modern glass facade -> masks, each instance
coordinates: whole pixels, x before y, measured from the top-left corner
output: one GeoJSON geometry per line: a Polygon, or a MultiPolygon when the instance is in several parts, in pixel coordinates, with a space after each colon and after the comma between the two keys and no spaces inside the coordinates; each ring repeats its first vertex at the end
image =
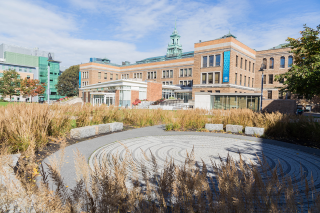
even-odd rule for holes
{"type": "Polygon", "coordinates": [[[260,106],[260,96],[258,95],[211,95],[211,99],[210,102],[211,104],[210,109],[246,109],[246,108],[250,109],[254,111],[259,111],[260,106]]]}
{"type": "MultiPolygon", "coordinates": [[[[58,78],[60,71],[60,66],[59,62],[49,62],[50,70],[50,100],[57,100],[64,96],[58,96],[57,90],[55,87],[55,86],[58,82],[58,78]]],[[[46,91],[43,95],[46,101],[47,99],[48,79],[48,58],[46,57],[39,57],[39,79],[41,83],[45,83],[46,85],[46,91]]]]}

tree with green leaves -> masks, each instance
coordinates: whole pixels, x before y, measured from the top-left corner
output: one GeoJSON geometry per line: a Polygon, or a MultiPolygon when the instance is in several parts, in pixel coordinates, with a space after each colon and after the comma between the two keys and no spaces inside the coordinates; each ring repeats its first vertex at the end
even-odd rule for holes
{"type": "Polygon", "coordinates": [[[301,37],[296,39],[289,37],[286,41],[290,42],[286,46],[292,49],[290,52],[293,53],[293,59],[294,59],[292,67],[286,73],[282,74],[276,76],[275,80],[280,82],[284,79],[283,87],[281,89],[282,92],[291,92],[294,94],[303,95],[308,99],[320,94],[320,41],[319,37],[320,31],[320,25],[313,29],[304,25],[304,30],[300,31],[301,37]]]}
{"type": "Polygon", "coordinates": [[[62,96],[69,96],[67,97],[73,96],[77,96],[79,92],[79,65],[74,65],[65,70],[58,78],[58,82],[55,87],[56,87],[58,94],[62,96]]]}
{"type": "Polygon", "coordinates": [[[7,71],[5,71],[3,72],[3,76],[4,77],[0,78],[0,93],[2,96],[3,97],[9,96],[11,102],[11,97],[15,95],[19,96],[20,94],[19,90],[21,79],[20,81],[20,76],[15,70],[11,70],[11,69],[7,71]]]}

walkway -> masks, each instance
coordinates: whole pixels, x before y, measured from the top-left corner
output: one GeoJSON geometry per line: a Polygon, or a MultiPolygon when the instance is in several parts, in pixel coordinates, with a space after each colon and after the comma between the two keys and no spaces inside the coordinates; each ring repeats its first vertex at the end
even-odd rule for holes
{"type": "MultiPolygon", "coordinates": [[[[74,163],[74,151],[79,150],[85,157],[92,166],[92,161],[96,156],[99,161],[110,160],[110,154],[119,153],[122,157],[125,152],[125,148],[116,141],[120,141],[126,145],[133,154],[133,157],[138,167],[140,161],[144,159],[141,149],[145,151],[149,156],[148,150],[152,151],[158,160],[159,165],[162,165],[166,158],[174,157],[175,161],[181,163],[186,155],[186,151],[191,151],[194,146],[196,161],[203,159],[206,163],[210,164],[210,159],[214,160],[218,160],[219,155],[224,159],[229,152],[231,156],[238,160],[238,151],[240,151],[245,159],[256,159],[256,155],[261,156],[262,151],[268,160],[270,166],[275,166],[280,161],[286,174],[293,176],[300,177],[300,163],[308,180],[312,173],[316,187],[320,189],[320,150],[277,141],[246,136],[218,133],[192,132],[168,132],[164,131],[163,126],[154,126],[120,132],[117,132],[112,134],[92,139],[66,147],[65,152],[65,163],[62,168],[61,173],[66,184],[71,188],[75,186],[75,179],[76,177],[74,163]]],[[[58,155],[60,151],[50,156],[58,155]]],[[[48,163],[48,157],[43,161],[48,163]]]]}

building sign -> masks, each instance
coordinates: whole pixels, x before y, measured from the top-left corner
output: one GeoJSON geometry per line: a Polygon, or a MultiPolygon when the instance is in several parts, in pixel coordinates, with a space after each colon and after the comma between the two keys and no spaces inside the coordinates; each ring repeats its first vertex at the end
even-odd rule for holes
{"type": "Polygon", "coordinates": [[[223,82],[229,82],[229,78],[230,64],[230,51],[226,51],[225,53],[224,51],[224,57],[223,72],[223,82]]]}
{"type": "Polygon", "coordinates": [[[79,88],[81,88],[81,72],[79,72],[79,88]]]}

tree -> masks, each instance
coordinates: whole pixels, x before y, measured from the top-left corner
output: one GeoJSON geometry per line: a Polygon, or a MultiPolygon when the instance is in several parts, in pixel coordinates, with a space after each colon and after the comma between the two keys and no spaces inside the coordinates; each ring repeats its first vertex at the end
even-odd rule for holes
{"type": "Polygon", "coordinates": [[[45,88],[46,84],[44,83],[42,83],[42,85],[38,79],[28,79],[26,78],[22,80],[20,86],[20,90],[22,94],[30,96],[30,98],[32,103],[32,97],[46,93],[45,92],[45,88]]]}
{"type": "Polygon", "coordinates": [[[62,96],[77,96],[79,92],[79,65],[74,65],[76,66],[72,66],[65,70],[58,78],[58,82],[55,87],[56,87],[58,94],[62,96]]]}
{"type": "Polygon", "coordinates": [[[311,98],[316,95],[320,95],[320,41],[319,37],[320,31],[320,25],[315,29],[310,28],[304,25],[304,30],[300,31],[301,37],[297,39],[291,38],[289,37],[286,41],[290,42],[286,46],[292,49],[290,52],[293,53],[293,59],[294,59],[292,67],[288,71],[287,73],[281,74],[276,76],[275,80],[280,82],[284,80],[284,87],[280,89],[283,92],[287,92],[289,91],[295,94],[303,95],[307,98],[311,98]]]}
{"type": "Polygon", "coordinates": [[[8,94],[10,97],[10,102],[13,95],[20,95],[18,90],[20,86],[20,75],[14,70],[3,71],[3,76],[4,77],[0,78],[0,95],[1,93],[3,97],[6,97],[8,94]]]}

